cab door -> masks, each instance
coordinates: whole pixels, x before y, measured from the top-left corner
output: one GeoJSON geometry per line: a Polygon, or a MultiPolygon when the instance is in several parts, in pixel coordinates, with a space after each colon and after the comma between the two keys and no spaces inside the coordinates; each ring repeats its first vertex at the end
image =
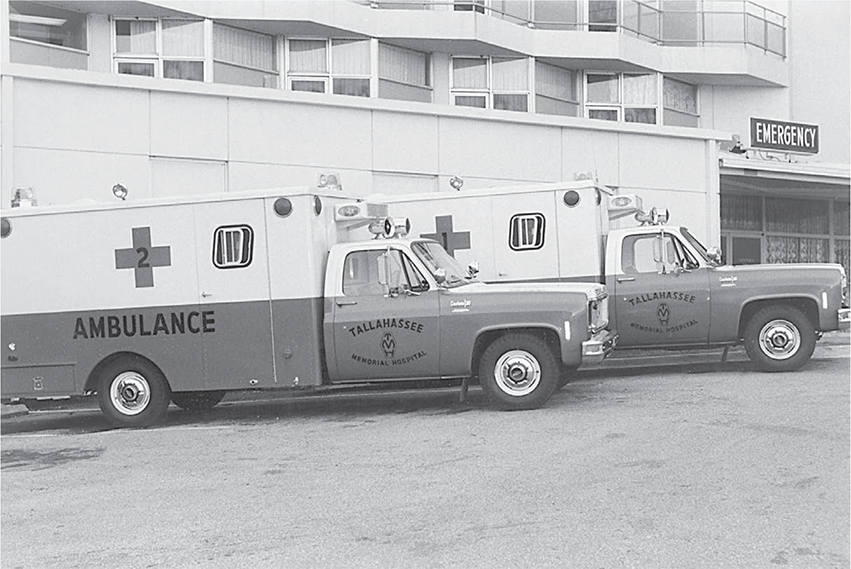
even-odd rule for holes
{"type": "Polygon", "coordinates": [[[388,247],[349,251],[343,264],[342,292],[333,301],[333,340],[338,380],[425,378],[439,376],[439,316],[438,290],[431,286],[404,251],[388,247]],[[382,263],[387,263],[392,273],[381,280],[379,268],[382,263]],[[398,285],[381,284],[389,279],[398,285]]]}
{"type": "Polygon", "coordinates": [[[701,267],[694,256],[674,234],[659,232],[625,236],[621,245],[620,270],[615,278],[616,320],[620,346],[683,345],[707,344],[710,324],[710,301],[708,272],[706,267],[701,267]]]}

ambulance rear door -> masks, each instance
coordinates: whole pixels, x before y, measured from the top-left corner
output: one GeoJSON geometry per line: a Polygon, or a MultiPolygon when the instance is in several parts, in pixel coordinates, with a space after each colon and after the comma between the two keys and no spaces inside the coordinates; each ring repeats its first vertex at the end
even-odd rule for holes
{"type": "Polygon", "coordinates": [[[195,233],[198,274],[198,286],[201,317],[194,325],[203,328],[204,348],[204,364],[207,389],[274,387],[273,347],[269,289],[268,261],[265,249],[266,233],[262,199],[243,199],[201,203],[195,206],[195,233]]]}
{"type": "Polygon", "coordinates": [[[491,208],[494,255],[495,259],[495,280],[499,282],[509,282],[533,280],[554,280],[558,278],[558,226],[556,222],[553,193],[541,191],[496,195],[491,198],[491,208]]]}

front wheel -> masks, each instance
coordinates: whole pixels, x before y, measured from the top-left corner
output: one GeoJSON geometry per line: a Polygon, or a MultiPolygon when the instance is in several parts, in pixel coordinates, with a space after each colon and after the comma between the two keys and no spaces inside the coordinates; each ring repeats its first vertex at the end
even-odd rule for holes
{"type": "Polygon", "coordinates": [[[816,336],[813,324],[801,310],[787,305],[775,305],[761,309],[752,317],[745,330],[744,343],[748,356],[758,369],[769,372],[792,371],[798,369],[808,361],[815,348],[816,336]]]}
{"type": "Polygon", "coordinates": [[[148,360],[138,356],[128,355],[116,359],[106,365],[101,372],[98,384],[98,398],[100,407],[108,422],[117,427],[145,427],[157,423],[165,415],[170,399],[170,388],[162,372],[148,360]]]}
{"type": "Polygon", "coordinates": [[[557,387],[559,366],[554,353],[543,338],[525,333],[513,333],[501,336],[492,342],[484,352],[479,363],[478,374],[480,384],[488,400],[493,404],[501,408],[514,410],[539,408],[548,400],[557,387]]]}

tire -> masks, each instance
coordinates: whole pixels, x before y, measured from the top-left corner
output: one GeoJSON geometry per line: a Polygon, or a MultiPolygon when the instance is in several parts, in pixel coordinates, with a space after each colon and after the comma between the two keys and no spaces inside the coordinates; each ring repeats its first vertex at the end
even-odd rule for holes
{"type": "Polygon", "coordinates": [[[545,404],[557,387],[559,374],[559,363],[546,341],[540,337],[525,333],[510,333],[497,338],[487,347],[480,360],[478,370],[479,382],[489,402],[500,408],[512,410],[521,410],[537,408],[545,404]]]}
{"type": "Polygon", "coordinates": [[[170,400],[170,389],[165,377],[159,369],[147,359],[133,355],[127,355],[114,360],[106,365],[101,372],[98,384],[98,399],[101,410],[109,423],[118,427],[144,427],[153,425],[160,421],[165,414],[170,400]]]}
{"type": "Polygon", "coordinates": [[[810,358],[815,348],[816,336],[813,324],[801,310],[787,305],[773,305],[759,310],[749,321],[744,334],[744,345],[749,358],[759,370],[771,372],[793,371],[803,366],[810,358]]]}
{"type": "Polygon", "coordinates": [[[198,391],[194,392],[171,392],[171,401],[179,407],[188,411],[202,411],[211,409],[219,403],[225,395],[225,391],[198,391]]]}

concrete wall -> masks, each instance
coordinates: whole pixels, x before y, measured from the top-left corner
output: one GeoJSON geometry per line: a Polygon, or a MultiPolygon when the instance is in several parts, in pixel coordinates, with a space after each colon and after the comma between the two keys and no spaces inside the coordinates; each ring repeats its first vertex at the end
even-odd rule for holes
{"type": "MultiPolygon", "coordinates": [[[[717,218],[704,215],[716,209],[718,186],[716,141],[730,135],[701,129],[637,125],[486,110],[457,109],[440,105],[342,97],[94,73],[82,77],[73,71],[9,64],[2,80],[2,98],[12,106],[2,110],[15,127],[2,138],[3,204],[6,208],[14,187],[33,187],[41,205],[72,202],[83,199],[112,200],[111,187],[118,182],[130,189],[130,199],[316,184],[320,173],[339,172],[346,194],[365,196],[374,193],[407,193],[447,189],[450,176],[461,175],[467,188],[572,180],[577,172],[595,171],[601,183],[641,193],[649,204],[689,213],[688,223],[703,238],[717,237],[717,218]]],[[[687,223],[675,214],[675,223],[687,223]]]]}

